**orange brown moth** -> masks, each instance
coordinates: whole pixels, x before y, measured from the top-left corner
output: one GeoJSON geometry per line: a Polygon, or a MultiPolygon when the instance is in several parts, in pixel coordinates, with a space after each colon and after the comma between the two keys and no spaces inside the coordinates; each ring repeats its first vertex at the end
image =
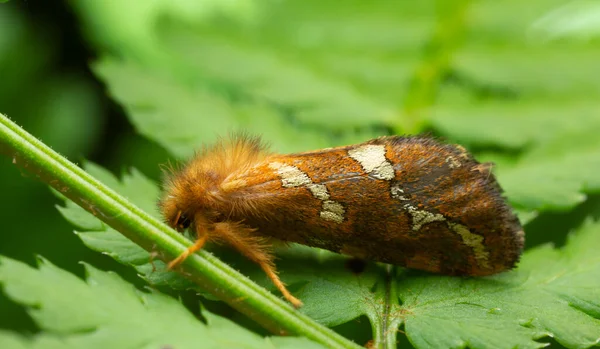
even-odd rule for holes
{"type": "Polygon", "coordinates": [[[180,232],[189,227],[198,235],[195,244],[168,265],[172,268],[203,247],[207,241],[229,244],[260,266],[288,301],[298,308],[302,302],[290,294],[279,278],[273,260],[272,244],[277,241],[290,242],[321,248],[359,258],[449,275],[486,276],[513,268],[520,258],[524,243],[524,233],[517,218],[501,195],[502,191],[488,165],[478,163],[462,146],[445,144],[425,136],[394,136],[377,138],[360,144],[286,155],[270,153],[259,138],[242,135],[236,135],[205,148],[180,170],[168,174],[159,206],[168,224],[180,232]]]}

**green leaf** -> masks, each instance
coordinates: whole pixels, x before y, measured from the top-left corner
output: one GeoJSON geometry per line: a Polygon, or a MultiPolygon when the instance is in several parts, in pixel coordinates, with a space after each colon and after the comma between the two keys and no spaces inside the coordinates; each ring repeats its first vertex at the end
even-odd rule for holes
{"type": "Polygon", "coordinates": [[[72,346],[62,339],[49,334],[38,334],[34,337],[30,338],[20,335],[16,333],[3,330],[0,330],[0,348],[21,349],[72,349],[70,348],[76,349],[76,347],[72,346]]]}
{"type": "Polygon", "coordinates": [[[293,52],[282,52],[281,47],[273,48],[258,42],[248,43],[246,39],[240,32],[232,33],[227,27],[219,28],[212,25],[204,28],[186,28],[171,23],[161,32],[164,36],[165,45],[187,62],[194,71],[202,72],[208,78],[240,88],[245,94],[296,110],[294,116],[300,123],[317,124],[322,127],[337,129],[344,127],[357,127],[377,123],[391,123],[396,118],[392,111],[393,105],[387,105],[376,96],[362,93],[349,81],[342,80],[318,70],[310,60],[300,60],[289,54],[293,52]]]}
{"type": "MultiPolygon", "coordinates": [[[[411,77],[412,70],[418,62],[422,42],[426,41],[432,22],[429,18],[421,21],[414,18],[426,18],[431,11],[431,7],[407,4],[401,12],[393,3],[378,2],[377,6],[365,6],[360,2],[346,2],[342,7],[311,1],[287,1],[283,3],[255,3],[255,16],[227,16],[227,20],[222,20],[223,13],[218,11],[212,16],[184,16],[190,20],[158,20],[165,9],[142,14],[154,27],[147,25],[144,29],[145,38],[155,33],[159,40],[153,41],[156,51],[169,52],[160,64],[162,69],[186,76],[187,82],[198,78],[224,84],[254,99],[266,100],[295,110],[294,117],[300,122],[338,130],[348,127],[363,127],[378,123],[394,123],[397,118],[397,107],[402,105],[401,95],[406,81],[411,77]],[[380,35],[372,36],[372,30],[376,30],[380,35]],[[349,27],[351,32],[339,29],[349,27]]],[[[84,19],[92,13],[115,19],[102,11],[102,4],[80,7],[84,19]]],[[[139,39],[124,31],[119,39],[132,42],[132,47],[137,47],[139,39]]],[[[103,43],[121,51],[122,43],[108,37],[103,43]]],[[[139,57],[139,51],[130,57],[139,57]]]]}
{"type": "Polygon", "coordinates": [[[565,211],[572,208],[586,200],[587,194],[600,193],[600,178],[597,174],[600,169],[600,145],[595,130],[591,128],[585,132],[578,133],[572,141],[563,139],[553,142],[549,142],[538,148],[534,149],[522,157],[517,164],[511,167],[498,168],[498,173],[507,195],[514,204],[530,210],[560,210],[565,211]]]}
{"type": "Polygon", "coordinates": [[[199,320],[178,301],[157,291],[141,292],[115,274],[98,270],[85,264],[86,276],[85,281],[54,266],[44,259],[40,259],[38,269],[5,257],[0,257],[0,281],[7,296],[26,307],[31,317],[44,332],[27,341],[7,332],[0,333],[0,342],[19,343],[25,348],[34,348],[51,339],[67,348],[125,348],[150,347],[196,348],[200,345],[204,348],[223,348],[227,347],[246,348],[322,348],[315,343],[301,338],[280,338],[273,340],[263,338],[223,318],[203,310],[202,315],[206,320],[206,324],[199,320]]]}
{"type": "Polygon", "coordinates": [[[600,7],[596,1],[582,0],[569,2],[558,8],[554,9],[532,24],[532,34],[530,35],[543,40],[559,40],[565,38],[580,40],[588,40],[600,36],[600,7]]]}
{"type": "MultiPolygon", "coordinates": [[[[143,29],[146,37],[158,32],[158,39],[152,42],[157,51],[170,53],[151,69],[175,76],[184,84],[220,84],[255,99],[266,100],[293,109],[296,124],[309,123],[326,129],[343,130],[352,127],[375,125],[403,129],[412,124],[417,117],[430,120],[436,129],[460,142],[508,147],[522,147],[564,132],[564,122],[579,128],[590,120],[598,124],[598,113],[594,107],[600,86],[592,73],[596,60],[596,48],[593,44],[567,43],[539,43],[527,36],[530,26],[556,8],[561,2],[540,0],[524,2],[513,0],[502,6],[492,2],[465,2],[464,10],[468,15],[451,18],[453,6],[441,6],[446,12],[436,8],[435,1],[420,3],[380,1],[367,6],[355,0],[338,6],[319,1],[290,1],[264,4],[256,3],[251,16],[226,15],[221,11],[171,20],[155,20],[168,9],[144,12],[147,20],[143,29]],[[440,91],[440,96],[416,114],[404,115],[403,104],[412,103],[411,84],[434,84],[422,88],[440,91]],[[427,80],[424,76],[430,74],[444,75],[434,69],[448,69],[457,84],[449,84],[442,79],[427,80]],[[435,51],[433,56],[423,50],[427,45],[452,49],[435,51]],[[448,65],[435,66],[435,61],[449,61],[448,65]],[[430,34],[435,30],[448,35],[430,34]],[[460,41],[462,31],[467,40],[460,41]]],[[[89,5],[81,9],[85,17],[97,10],[104,5],[89,5]]],[[[120,39],[136,43],[130,32],[122,31],[120,39]]],[[[122,44],[113,39],[104,42],[120,51],[122,44]]],[[[107,77],[109,87],[119,78],[107,77]]],[[[127,103],[125,96],[116,95],[117,99],[127,103]]],[[[129,55],[137,60],[139,53],[129,55]]]]}
{"type": "Polygon", "coordinates": [[[551,13],[561,8],[565,1],[554,1],[538,0],[523,2],[517,0],[506,2],[472,2],[467,38],[453,56],[452,78],[450,82],[441,86],[439,98],[436,104],[431,110],[431,124],[443,134],[463,144],[511,148],[516,149],[535,145],[577,130],[582,131],[600,126],[600,114],[595,106],[600,92],[600,81],[588,73],[596,65],[597,57],[595,45],[591,43],[571,42],[548,42],[531,35],[531,26],[551,13]]]}
{"type": "MultiPolygon", "coordinates": [[[[384,273],[382,269],[376,264],[368,264],[365,270],[357,274],[352,273],[346,265],[348,257],[322,250],[298,245],[293,247],[279,250],[277,266],[288,283],[301,285],[295,293],[304,302],[304,306],[299,310],[318,322],[330,327],[342,324],[369,312],[369,304],[364,300],[372,297],[371,290],[384,273]]],[[[261,273],[258,269],[244,271],[250,275],[261,273]]]]}
{"type": "Polygon", "coordinates": [[[466,91],[452,91],[450,96],[441,101],[432,111],[432,125],[443,134],[462,144],[480,146],[498,146],[506,148],[518,149],[545,143],[556,138],[561,138],[565,135],[577,136],[576,134],[600,127],[600,113],[595,110],[595,98],[573,97],[568,99],[549,96],[524,97],[519,99],[507,100],[478,100],[470,96],[458,96],[454,94],[466,94],[466,91]]]}
{"type": "Polygon", "coordinates": [[[74,2],[70,5],[79,16],[87,29],[84,33],[90,41],[122,56],[134,56],[149,62],[160,61],[160,56],[165,52],[156,47],[156,38],[153,32],[157,19],[166,14],[172,15],[183,19],[201,19],[212,15],[216,12],[237,18],[249,20],[257,15],[256,1],[252,0],[226,1],[218,0],[205,0],[201,2],[187,1],[163,2],[159,1],[127,2],[112,4],[101,2],[74,2]],[[112,19],[112,25],[107,27],[103,22],[108,19],[112,19]]]}
{"type": "MultiPolygon", "coordinates": [[[[166,285],[178,289],[197,288],[194,283],[178,274],[171,271],[167,271],[163,262],[159,260],[154,260],[148,252],[125,237],[119,232],[104,224],[91,214],[71,201],[65,201],[65,207],[58,207],[61,214],[70,222],[83,230],[76,233],[88,247],[108,255],[121,263],[134,266],[148,282],[156,286],[166,285]]],[[[124,174],[122,182],[107,170],[91,162],[86,162],[84,166],[87,172],[121,194],[128,198],[139,207],[156,217],[161,218],[158,213],[156,203],[159,195],[159,191],[156,185],[137,170],[132,169],[130,173],[124,174]]]]}
{"type": "Polygon", "coordinates": [[[294,122],[284,110],[264,102],[250,100],[234,101],[230,99],[222,92],[199,81],[191,84],[160,74],[153,70],[138,65],[107,59],[95,64],[95,71],[107,82],[112,96],[123,104],[138,132],[157,142],[179,158],[187,158],[203,145],[214,141],[217,136],[240,130],[261,135],[279,152],[306,150],[306,146],[321,148],[329,146],[334,142],[341,144],[362,141],[376,136],[375,130],[367,129],[360,131],[348,130],[332,136],[331,131],[308,127],[299,130],[294,127],[294,122]]]}
{"type": "Polygon", "coordinates": [[[518,270],[491,277],[475,279],[465,279],[445,277],[422,276],[397,281],[398,293],[402,303],[400,315],[404,322],[404,328],[411,343],[419,348],[432,347],[442,347],[457,348],[466,346],[473,348],[509,348],[513,347],[536,348],[544,345],[532,340],[550,335],[558,342],[568,348],[587,348],[600,343],[600,257],[596,248],[600,242],[600,223],[588,221],[570,238],[567,245],[559,250],[547,245],[526,252],[518,270]]]}

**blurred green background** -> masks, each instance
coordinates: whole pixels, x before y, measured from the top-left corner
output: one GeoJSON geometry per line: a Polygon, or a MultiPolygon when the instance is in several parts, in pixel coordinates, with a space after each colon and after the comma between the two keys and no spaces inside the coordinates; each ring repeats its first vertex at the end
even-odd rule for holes
{"type": "MultiPolygon", "coordinates": [[[[118,171],[129,164],[140,167],[148,160],[147,174],[157,177],[158,173],[155,164],[165,153],[135,134],[120,108],[105,96],[102,86],[91,73],[87,65],[95,54],[84,42],[73,12],[66,3],[56,2],[34,1],[30,2],[13,2],[0,5],[0,75],[3,83],[0,87],[0,109],[27,130],[73,161],[79,162],[85,158],[102,164],[118,171]],[[149,148],[148,158],[135,157],[136,149],[149,148]]],[[[73,233],[73,227],[64,220],[52,206],[59,203],[45,185],[33,179],[31,175],[13,166],[7,158],[0,162],[0,191],[5,200],[0,215],[5,222],[0,230],[0,254],[33,263],[37,254],[45,256],[61,267],[81,275],[82,269],[77,262],[86,260],[109,269],[120,268],[121,272],[128,271],[111,260],[87,249],[73,233]]],[[[0,293],[0,328],[35,331],[35,327],[22,308],[11,303],[0,293]]]]}
{"type": "MultiPolygon", "coordinates": [[[[480,160],[492,160],[498,165],[499,177],[512,202],[527,223],[528,248],[545,242],[563,243],[567,232],[588,216],[600,217],[598,189],[585,172],[591,158],[599,157],[600,111],[600,8],[591,1],[397,1],[158,1],[30,1],[0,3],[0,111],[72,161],[93,160],[118,174],[134,166],[156,182],[161,178],[158,165],[173,157],[186,158],[194,148],[230,130],[243,129],[264,135],[277,151],[298,151],[357,142],[385,134],[428,132],[460,143],[477,153],[480,160]],[[586,174],[579,177],[569,176],[565,169],[586,174]],[[555,168],[548,165],[555,156],[558,160],[555,168]],[[541,186],[528,191],[530,181],[541,186]],[[547,188],[568,188],[555,193],[547,188]]],[[[4,200],[1,212],[0,254],[34,263],[34,255],[42,255],[62,268],[81,274],[80,260],[136,280],[133,272],[109,259],[85,248],[53,206],[59,202],[44,185],[10,163],[10,159],[1,159],[0,164],[0,190],[4,200]]],[[[0,295],[0,328],[36,331],[24,311],[0,295]]]]}

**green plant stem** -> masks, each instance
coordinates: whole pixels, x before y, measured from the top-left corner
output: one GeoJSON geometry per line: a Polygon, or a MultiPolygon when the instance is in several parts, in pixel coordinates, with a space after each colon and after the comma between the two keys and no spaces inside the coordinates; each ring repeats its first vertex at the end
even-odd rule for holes
{"type": "Polygon", "coordinates": [[[384,302],[376,303],[376,310],[367,314],[371,323],[373,335],[373,339],[372,348],[381,349],[389,349],[397,347],[397,330],[402,321],[397,315],[399,306],[398,303],[398,296],[396,286],[398,268],[387,264],[385,276],[381,278],[385,282],[379,282],[375,287],[374,291],[378,299],[384,300],[384,302]]]}
{"type": "MultiPolygon", "coordinates": [[[[170,261],[185,251],[190,242],[178,233],[140,209],[107,187],[74,164],[51,149],[0,113],[0,150],[12,158],[12,162],[30,171],[43,181],[149,252],[159,251],[159,257],[166,261],[170,261]]],[[[274,333],[284,335],[300,335],[331,348],[357,348],[358,346],[329,329],[318,324],[277,297],[220,261],[209,253],[202,251],[187,258],[179,270],[183,275],[274,333]]]]}

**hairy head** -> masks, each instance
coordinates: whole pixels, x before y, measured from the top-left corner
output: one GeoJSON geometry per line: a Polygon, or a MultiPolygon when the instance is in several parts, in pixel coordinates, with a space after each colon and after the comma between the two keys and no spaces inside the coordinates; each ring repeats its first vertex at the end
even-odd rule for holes
{"type": "Polygon", "coordinates": [[[180,232],[186,229],[201,217],[204,221],[213,222],[219,221],[221,214],[221,209],[229,203],[227,196],[228,189],[235,187],[235,182],[227,181],[228,177],[235,172],[244,170],[264,157],[266,152],[265,147],[258,138],[242,134],[238,134],[220,140],[210,147],[204,148],[180,169],[176,169],[171,166],[167,166],[164,171],[165,176],[162,197],[159,202],[159,208],[167,224],[180,232]]]}
{"type": "Polygon", "coordinates": [[[216,172],[195,165],[192,162],[179,171],[172,171],[166,174],[164,182],[162,197],[159,202],[159,207],[164,218],[168,225],[180,232],[186,229],[193,223],[196,215],[201,214],[205,216],[210,216],[209,212],[215,207],[219,194],[218,186],[221,179],[216,172]]]}

